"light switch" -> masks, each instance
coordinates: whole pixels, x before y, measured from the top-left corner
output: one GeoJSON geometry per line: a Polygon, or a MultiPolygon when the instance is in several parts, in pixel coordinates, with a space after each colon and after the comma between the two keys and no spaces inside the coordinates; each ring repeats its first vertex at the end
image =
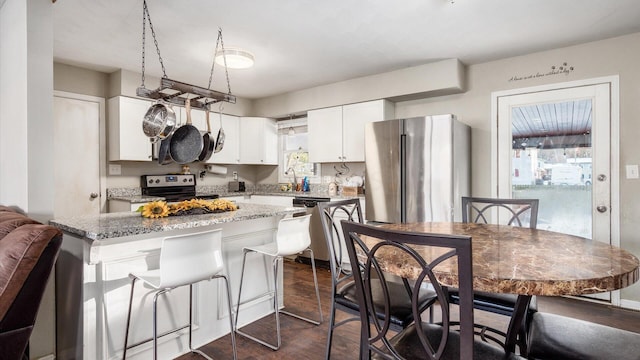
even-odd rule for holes
{"type": "Polygon", "coordinates": [[[121,165],[119,164],[109,164],[109,175],[121,175],[121,165]]]}
{"type": "Polygon", "coordinates": [[[626,178],[629,179],[637,179],[640,177],[639,174],[639,166],[637,165],[626,165],[626,178]]]}

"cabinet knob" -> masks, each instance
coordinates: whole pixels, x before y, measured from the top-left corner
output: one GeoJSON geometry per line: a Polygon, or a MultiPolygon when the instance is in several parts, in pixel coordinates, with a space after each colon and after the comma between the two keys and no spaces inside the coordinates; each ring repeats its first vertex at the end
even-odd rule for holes
{"type": "Polygon", "coordinates": [[[90,195],[90,198],[93,199],[97,198],[99,195],[98,193],[94,192],[93,191],[90,195]]]}

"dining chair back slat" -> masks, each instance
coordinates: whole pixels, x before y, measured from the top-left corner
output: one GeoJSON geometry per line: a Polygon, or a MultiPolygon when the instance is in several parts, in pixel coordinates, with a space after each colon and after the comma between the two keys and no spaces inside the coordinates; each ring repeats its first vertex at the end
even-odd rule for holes
{"type": "Polygon", "coordinates": [[[537,228],[537,223],[539,199],[511,199],[491,198],[469,197],[462,197],[462,222],[467,223],[498,223],[496,217],[500,218],[499,223],[513,226],[525,227],[526,226],[533,229],[537,228]]]}

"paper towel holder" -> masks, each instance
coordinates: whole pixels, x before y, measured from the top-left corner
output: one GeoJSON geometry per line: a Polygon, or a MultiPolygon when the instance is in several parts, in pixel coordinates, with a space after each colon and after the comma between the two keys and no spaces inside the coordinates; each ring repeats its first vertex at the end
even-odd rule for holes
{"type": "Polygon", "coordinates": [[[206,170],[211,173],[215,174],[226,175],[227,173],[227,168],[228,167],[210,164],[209,164],[207,165],[206,166],[206,170]]]}

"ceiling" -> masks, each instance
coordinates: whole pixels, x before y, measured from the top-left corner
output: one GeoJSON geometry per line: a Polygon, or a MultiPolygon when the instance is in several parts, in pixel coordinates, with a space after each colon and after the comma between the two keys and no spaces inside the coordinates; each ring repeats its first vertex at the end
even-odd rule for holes
{"type": "MultiPolygon", "coordinates": [[[[258,0],[217,1],[213,0],[148,0],[148,7],[168,78],[207,87],[218,27],[222,28],[225,47],[240,47],[255,54],[256,64],[250,69],[229,71],[232,94],[240,97],[255,99],[373,74],[419,65],[447,58],[456,58],[468,65],[632,33],[640,31],[640,1],[636,0],[406,0],[401,2],[377,0],[258,0]]],[[[107,72],[123,69],[141,72],[142,0],[59,0],[53,5],[54,21],[54,60],[59,62],[107,72]]],[[[161,77],[162,73],[150,32],[147,27],[145,74],[161,77]]],[[[223,69],[216,67],[212,89],[227,92],[223,69]]],[[[160,84],[146,84],[151,89],[160,84]]]]}

